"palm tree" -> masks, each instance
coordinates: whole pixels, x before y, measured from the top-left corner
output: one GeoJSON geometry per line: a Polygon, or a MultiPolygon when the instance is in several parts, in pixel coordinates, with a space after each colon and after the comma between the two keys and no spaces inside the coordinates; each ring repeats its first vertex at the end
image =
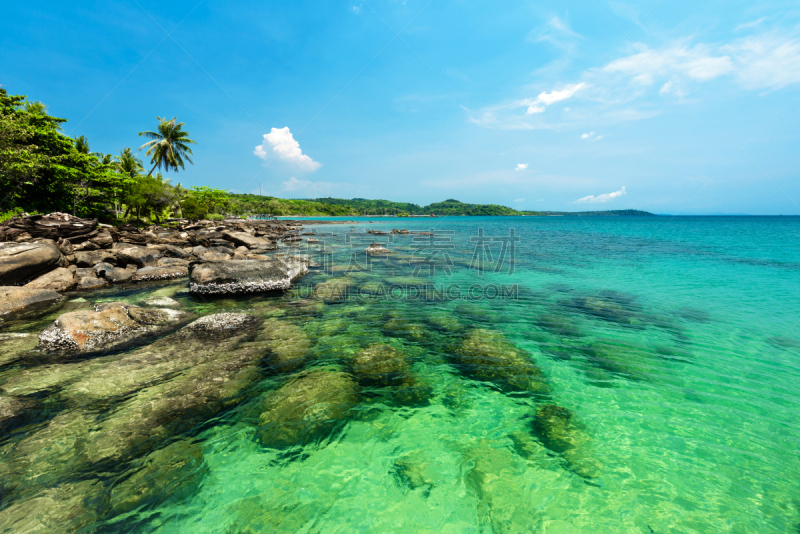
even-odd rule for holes
{"type": "Polygon", "coordinates": [[[147,131],[138,133],[152,140],[142,145],[139,149],[149,147],[145,155],[152,156],[151,162],[153,166],[147,176],[151,176],[156,167],[163,167],[165,172],[171,169],[177,172],[178,168],[184,169],[184,157],[189,163],[194,164],[190,156],[192,151],[187,144],[196,144],[196,142],[188,138],[188,132],[183,131],[184,123],[177,123],[177,119],[168,120],[157,116],[159,121],[158,132],[147,131]]]}
{"type": "Polygon", "coordinates": [[[116,167],[119,172],[132,178],[138,175],[138,173],[144,170],[141,159],[138,158],[138,154],[132,153],[132,148],[125,148],[124,150],[120,150],[120,154],[117,158],[117,162],[116,167]]]}

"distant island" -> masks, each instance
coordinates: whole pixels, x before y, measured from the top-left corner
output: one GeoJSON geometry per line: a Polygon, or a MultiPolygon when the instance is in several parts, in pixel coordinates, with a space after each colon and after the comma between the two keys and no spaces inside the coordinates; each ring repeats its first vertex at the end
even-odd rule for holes
{"type": "Polygon", "coordinates": [[[240,215],[267,214],[282,216],[300,215],[311,216],[421,216],[429,215],[444,216],[623,216],[656,216],[651,213],[639,210],[616,210],[576,212],[519,210],[496,204],[470,204],[451,199],[425,206],[415,204],[384,200],[324,198],[304,199],[283,199],[271,196],[264,196],[249,194],[229,194],[228,213],[240,215]]]}

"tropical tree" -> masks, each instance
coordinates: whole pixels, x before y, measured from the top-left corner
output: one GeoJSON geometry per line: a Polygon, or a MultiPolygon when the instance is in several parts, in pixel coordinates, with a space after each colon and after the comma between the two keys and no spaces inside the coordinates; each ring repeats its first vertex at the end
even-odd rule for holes
{"type": "Polygon", "coordinates": [[[163,168],[165,172],[171,170],[177,172],[178,168],[184,169],[184,159],[193,165],[191,157],[192,151],[188,145],[197,143],[188,137],[188,133],[183,130],[184,123],[178,123],[175,116],[171,121],[157,116],[159,123],[157,132],[150,131],[142,132],[138,134],[152,140],[139,147],[141,149],[147,147],[146,155],[151,157],[151,162],[153,166],[148,174],[150,177],[156,168],[163,168]]]}
{"type": "Polygon", "coordinates": [[[142,162],[138,155],[133,153],[131,148],[126,148],[119,151],[120,155],[117,158],[116,167],[117,171],[129,177],[134,178],[139,175],[140,172],[144,170],[142,162]]]}

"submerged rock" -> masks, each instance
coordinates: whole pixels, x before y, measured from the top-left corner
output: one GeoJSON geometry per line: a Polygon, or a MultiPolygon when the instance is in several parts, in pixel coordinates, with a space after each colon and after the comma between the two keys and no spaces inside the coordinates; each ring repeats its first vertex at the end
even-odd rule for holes
{"type": "Polygon", "coordinates": [[[421,489],[426,498],[432,489],[436,484],[436,474],[431,467],[432,462],[422,450],[406,454],[396,460],[395,461],[391,472],[400,484],[407,487],[412,490],[416,490],[421,489]]]}
{"type": "Polygon", "coordinates": [[[260,418],[259,438],[263,446],[278,448],[286,448],[323,440],[331,434],[348,415],[349,410],[357,403],[357,386],[347,373],[331,370],[316,370],[304,373],[269,395],[265,403],[265,409],[260,418]]]}
{"type": "Polygon", "coordinates": [[[532,428],[535,435],[547,449],[562,456],[572,471],[585,478],[596,478],[600,473],[603,467],[587,453],[591,440],[580,425],[576,422],[572,413],[567,409],[556,405],[548,404],[539,407],[532,424],[532,428]]]}
{"type": "Polygon", "coordinates": [[[477,500],[477,509],[479,521],[490,528],[493,533],[509,533],[534,532],[536,522],[535,509],[519,498],[519,493],[526,485],[523,475],[527,466],[515,454],[504,448],[496,448],[489,442],[482,446],[476,447],[466,452],[467,465],[473,466],[465,473],[464,480],[467,489],[477,500]]]}
{"type": "Polygon", "coordinates": [[[83,352],[107,348],[126,342],[154,330],[158,327],[177,322],[183,313],[178,311],[145,309],[119,302],[100,305],[95,311],[85,310],[70,312],[59,316],[39,337],[39,348],[48,351],[83,352]]]}
{"type": "Polygon", "coordinates": [[[0,366],[17,358],[26,352],[35,349],[38,340],[36,334],[22,333],[0,333],[0,366]]]}
{"type": "Polygon", "coordinates": [[[170,297],[166,296],[151,296],[140,301],[139,304],[142,306],[162,308],[176,308],[181,306],[180,302],[170,297]]]}
{"type": "Polygon", "coordinates": [[[11,285],[30,280],[58,267],[62,261],[62,254],[57,246],[47,243],[24,243],[0,242],[0,285],[11,285]]]}
{"type": "Polygon", "coordinates": [[[583,334],[577,325],[566,316],[555,314],[546,314],[539,317],[536,322],[537,325],[547,331],[557,336],[566,337],[581,337],[583,334]]]}
{"type": "Polygon", "coordinates": [[[303,262],[295,262],[288,260],[274,259],[269,261],[257,260],[237,260],[214,262],[196,263],[190,264],[190,289],[193,293],[204,294],[223,294],[256,293],[289,289],[293,282],[309,270],[303,262]]]}
{"type": "Polygon", "coordinates": [[[412,372],[408,356],[404,353],[390,345],[382,344],[373,344],[354,355],[351,361],[353,373],[361,385],[371,387],[390,388],[390,392],[395,400],[403,404],[416,405],[427,399],[431,393],[430,387],[424,384],[420,384],[412,372]]]}
{"type": "Polygon", "coordinates": [[[288,322],[275,319],[268,319],[263,324],[253,343],[267,345],[269,352],[266,359],[273,372],[292,372],[303,365],[311,347],[311,343],[305,332],[299,327],[288,322]]]}
{"type": "Polygon", "coordinates": [[[184,499],[196,491],[205,470],[202,448],[188,440],[180,440],[148,455],[138,464],[142,466],[129,477],[121,482],[115,483],[110,492],[110,515],[113,516],[129,512],[143,505],[151,503],[160,503],[166,500],[174,502],[184,499]]]}
{"type": "Polygon", "coordinates": [[[353,372],[362,385],[386,387],[399,385],[409,379],[410,367],[404,354],[390,345],[380,344],[373,344],[356,354],[351,361],[353,372]]]}
{"type": "Polygon", "coordinates": [[[65,484],[50,488],[29,499],[14,503],[0,511],[0,532],[20,534],[51,532],[77,532],[99,519],[102,509],[102,504],[94,502],[94,497],[102,493],[102,483],[96,480],[86,480],[78,482],[65,484]]]}
{"type": "Polygon", "coordinates": [[[29,282],[24,286],[33,289],[44,289],[59,292],[69,291],[75,288],[77,284],[75,272],[66,268],[60,267],[29,282]]]}
{"type": "Polygon", "coordinates": [[[369,255],[382,255],[391,254],[392,251],[384,247],[380,244],[376,243],[371,243],[364,251],[369,255]]]}
{"type": "Polygon", "coordinates": [[[594,296],[573,298],[565,303],[566,307],[592,317],[623,326],[638,328],[642,327],[646,319],[643,314],[641,308],[636,302],[635,297],[614,291],[604,291],[594,296]]]}
{"type": "Polygon", "coordinates": [[[550,391],[542,371],[532,362],[530,354],[510,344],[500,332],[482,329],[477,329],[470,332],[464,340],[449,356],[450,361],[463,373],[475,379],[493,382],[503,389],[521,392],[528,392],[540,396],[546,396],[550,391]]]}

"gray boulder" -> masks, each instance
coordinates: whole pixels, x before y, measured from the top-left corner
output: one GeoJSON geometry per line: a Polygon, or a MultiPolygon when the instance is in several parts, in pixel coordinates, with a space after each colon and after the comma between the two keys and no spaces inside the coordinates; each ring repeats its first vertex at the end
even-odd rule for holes
{"type": "Polygon", "coordinates": [[[288,289],[294,281],[308,271],[307,265],[301,262],[276,258],[271,260],[236,260],[212,262],[191,263],[190,268],[190,291],[199,294],[222,294],[255,293],[288,289]]]}
{"type": "Polygon", "coordinates": [[[0,243],[0,285],[11,285],[30,280],[54,269],[62,262],[62,255],[58,247],[48,243],[7,243],[0,243]]]}
{"type": "Polygon", "coordinates": [[[75,264],[81,268],[87,268],[92,267],[100,263],[109,263],[113,265],[117,264],[117,257],[115,253],[109,250],[97,250],[93,251],[80,251],[75,253],[75,264]]]}
{"type": "Polygon", "coordinates": [[[35,289],[44,289],[59,292],[69,291],[75,288],[77,284],[77,280],[74,272],[67,268],[61,267],[39,277],[25,285],[25,287],[35,289]]]}
{"type": "Polygon", "coordinates": [[[10,318],[48,309],[61,302],[62,296],[52,290],[23,287],[11,286],[4,286],[0,288],[0,321],[10,318]]]}
{"type": "Polygon", "coordinates": [[[79,277],[77,287],[78,290],[86,290],[97,289],[108,285],[108,281],[104,279],[98,278],[94,276],[82,276],[84,277],[79,277]]]}
{"type": "Polygon", "coordinates": [[[96,311],[84,310],[66,313],[60,316],[39,336],[39,348],[48,351],[83,352],[111,347],[130,340],[178,321],[184,313],[179,311],[141,308],[120,302],[114,302],[97,306],[96,311]]]}
{"type": "Polygon", "coordinates": [[[115,248],[114,251],[116,253],[119,263],[124,264],[134,264],[138,267],[155,266],[158,260],[163,257],[161,251],[153,247],[143,247],[137,246],[123,245],[115,248]]]}
{"type": "Polygon", "coordinates": [[[97,278],[104,279],[111,283],[120,283],[130,281],[136,272],[136,269],[127,269],[116,267],[107,263],[100,263],[94,266],[94,272],[97,278]]]}

